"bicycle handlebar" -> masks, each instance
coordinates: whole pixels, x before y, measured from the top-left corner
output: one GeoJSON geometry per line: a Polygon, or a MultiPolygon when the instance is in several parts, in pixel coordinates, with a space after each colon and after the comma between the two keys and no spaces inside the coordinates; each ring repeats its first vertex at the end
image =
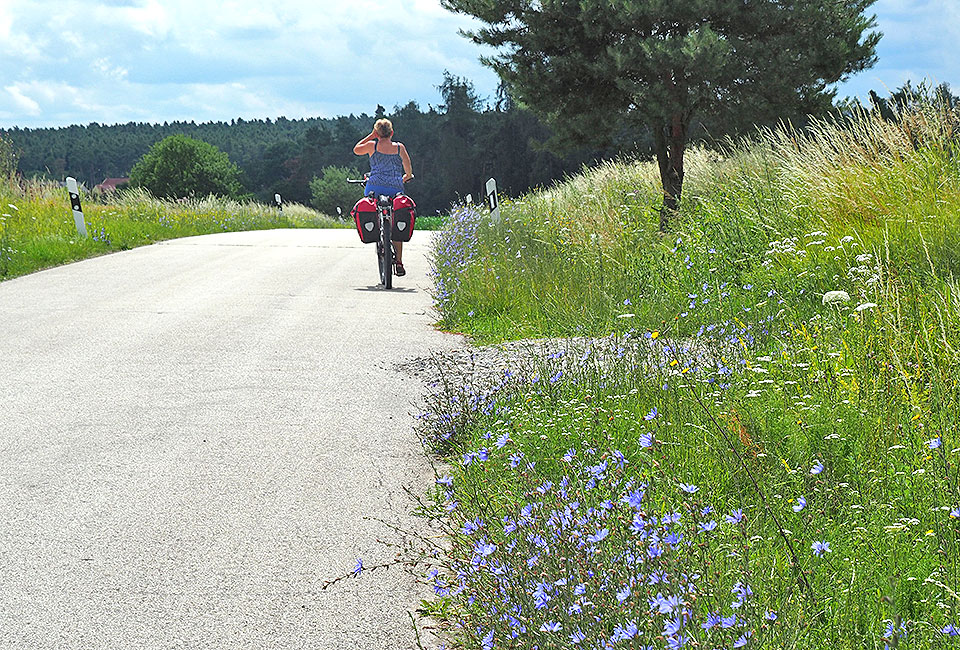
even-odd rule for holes
{"type": "MultiPolygon", "coordinates": [[[[368,179],[364,178],[365,179],[346,179],[346,182],[350,184],[366,184],[368,179]]],[[[410,182],[413,178],[402,181],[406,183],[410,182]]]]}

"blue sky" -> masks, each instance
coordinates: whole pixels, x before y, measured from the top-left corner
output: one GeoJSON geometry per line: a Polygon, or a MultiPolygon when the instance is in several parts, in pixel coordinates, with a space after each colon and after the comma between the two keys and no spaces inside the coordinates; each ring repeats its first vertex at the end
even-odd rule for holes
{"type": "MultiPolygon", "coordinates": [[[[0,128],[62,126],[70,124],[218,120],[286,117],[292,118],[372,112],[378,103],[388,108],[414,100],[422,106],[441,103],[436,89],[444,70],[472,80],[481,96],[493,96],[498,78],[478,62],[479,48],[457,34],[458,29],[471,27],[469,20],[440,8],[439,0],[270,0],[1,0],[0,5],[0,128]]],[[[870,88],[895,89],[907,79],[949,82],[960,95],[960,64],[953,54],[960,39],[960,0],[879,0],[871,9],[884,36],[878,49],[879,64],[839,87],[839,95],[864,96],[870,88]]]]}

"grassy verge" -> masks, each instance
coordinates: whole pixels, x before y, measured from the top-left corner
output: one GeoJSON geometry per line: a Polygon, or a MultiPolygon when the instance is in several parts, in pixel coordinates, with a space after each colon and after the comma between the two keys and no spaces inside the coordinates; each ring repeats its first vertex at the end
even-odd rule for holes
{"type": "Polygon", "coordinates": [[[415,224],[416,230],[431,231],[441,230],[444,226],[447,219],[445,216],[437,215],[427,215],[423,216],[417,216],[415,224]]]}
{"type": "Polygon", "coordinates": [[[485,385],[441,384],[423,421],[426,440],[450,461],[450,475],[439,477],[437,494],[450,544],[446,570],[434,575],[435,588],[464,648],[622,647],[953,648],[960,633],[960,438],[955,431],[960,409],[960,296],[956,282],[960,228],[960,113],[925,105],[891,123],[867,114],[846,123],[819,123],[808,132],[774,131],[723,152],[694,151],[688,168],[686,205],[668,238],[656,232],[656,176],[650,164],[612,163],[545,192],[503,206],[499,224],[469,208],[457,211],[435,246],[433,262],[441,324],[487,342],[526,336],[578,335],[588,337],[485,385]]]}
{"type": "Polygon", "coordinates": [[[50,183],[5,181],[0,186],[0,280],[25,274],[44,268],[114,251],[127,249],[161,240],[218,232],[293,227],[344,227],[349,226],[299,205],[286,205],[282,213],[268,206],[212,198],[184,201],[162,201],[136,190],[124,191],[112,196],[107,204],[81,197],[89,237],[78,237],[66,190],[50,183]]]}

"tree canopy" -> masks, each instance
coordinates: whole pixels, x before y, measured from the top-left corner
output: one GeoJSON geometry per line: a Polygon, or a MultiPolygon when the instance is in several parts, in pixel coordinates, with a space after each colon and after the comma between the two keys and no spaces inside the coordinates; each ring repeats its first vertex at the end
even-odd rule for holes
{"type": "MultiPolygon", "coordinates": [[[[390,118],[412,158],[416,180],[406,188],[414,196],[422,215],[447,210],[451,203],[469,194],[479,196],[487,179],[495,176],[500,192],[514,196],[538,186],[547,186],[564,175],[578,171],[582,165],[619,152],[583,149],[559,156],[539,145],[551,137],[551,131],[529,111],[502,96],[493,104],[479,96],[469,80],[445,74],[437,87],[440,104],[421,106],[412,101],[391,109],[372,105],[370,113],[324,118],[235,120],[214,122],[131,123],[107,126],[96,124],[52,128],[0,130],[0,138],[8,138],[21,154],[17,170],[25,176],[59,179],[69,175],[91,188],[107,177],[128,177],[132,166],[157,142],[171,135],[183,135],[212,144],[225,153],[240,169],[245,190],[264,202],[272,203],[275,192],[285,201],[306,204],[312,202],[311,180],[323,176],[326,167],[368,169],[367,159],[353,154],[354,143],[369,132],[378,114],[390,118]]],[[[347,185],[359,198],[361,190],[347,185]]]]}
{"type": "Polygon", "coordinates": [[[345,217],[359,197],[358,188],[347,183],[347,179],[358,179],[363,175],[355,169],[335,166],[325,167],[320,176],[313,178],[309,185],[311,192],[313,206],[323,213],[332,216],[338,216],[337,208],[341,208],[340,215],[345,217]]]}
{"type": "Polygon", "coordinates": [[[863,14],[875,0],[483,0],[441,0],[446,9],[478,18],[485,25],[465,34],[477,43],[495,47],[497,53],[481,59],[498,73],[516,99],[536,112],[567,142],[609,145],[617,133],[639,133],[643,127],[651,131],[665,195],[660,226],[665,229],[667,216],[678,207],[683,183],[683,154],[694,118],[708,118],[725,125],[828,110],[834,95],[830,85],[875,64],[875,49],[881,34],[867,31],[875,27],[875,18],[863,14]]]}
{"type": "Polygon", "coordinates": [[[133,167],[130,176],[131,185],[147,188],[155,196],[166,198],[182,198],[192,196],[216,195],[237,198],[243,193],[239,169],[226,154],[211,144],[182,135],[172,135],[155,144],[133,167]]]}

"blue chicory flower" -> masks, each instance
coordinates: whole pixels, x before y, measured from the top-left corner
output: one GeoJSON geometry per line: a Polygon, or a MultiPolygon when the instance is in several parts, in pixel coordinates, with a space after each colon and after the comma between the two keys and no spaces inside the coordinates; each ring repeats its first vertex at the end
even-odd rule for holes
{"type": "Polygon", "coordinates": [[[708,612],[707,618],[705,622],[701,623],[701,629],[708,630],[720,624],[721,622],[721,618],[719,614],[715,612],[708,612]]]}
{"type": "Polygon", "coordinates": [[[674,619],[668,620],[665,624],[664,630],[663,632],[664,636],[671,637],[677,635],[683,627],[683,620],[679,617],[675,617],[674,619]]]}
{"type": "Polygon", "coordinates": [[[494,636],[494,631],[490,630],[483,638],[481,642],[482,650],[492,650],[494,646],[493,642],[494,636]]]}
{"type": "Polygon", "coordinates": [[[586,634],[578,627],[574,632],[569,635],[570,640],[572,644],[577,645],[583,642],[586,638],[586,634]]]}
{"type": "Polygon", "coordinates": [[[736,509],[724,518],[727,523],[735,524],[739,523],[743,521],[745,517],[742,509],[736,509]]]}
{"type": "Polygon", "coordinates": [[[644,495],[643,490],[636,490],[628,493],[622,498],[622,501],[636,510],[640,510],[642,507],[642,502],[644,495]]]}

